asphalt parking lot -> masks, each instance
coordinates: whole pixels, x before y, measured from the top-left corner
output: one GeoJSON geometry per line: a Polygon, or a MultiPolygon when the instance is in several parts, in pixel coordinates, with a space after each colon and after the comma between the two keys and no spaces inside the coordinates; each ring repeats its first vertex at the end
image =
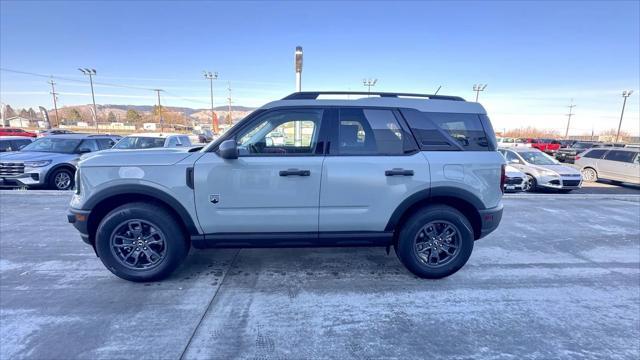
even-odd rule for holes
{"type": "Polygon", "coordinates": [[[70,194],[38,191],[0,191],[0,359],[115,359],[119,358],[204,359],[253,358],[257,359],[470,358],[514,359],[535,358],[637,359],[640,355],[640,196],[627,195],[515,195],[506,197],[504,219],[498,231],[477,243],[469,262],[458,274],[436,281],[419,280],[404,269],[395,256],[379,248],[305,249],[256,249],[191,251],[187,262],[168,281],[144,284],[128,283],[109,273],[64,218],[70,194]]]}

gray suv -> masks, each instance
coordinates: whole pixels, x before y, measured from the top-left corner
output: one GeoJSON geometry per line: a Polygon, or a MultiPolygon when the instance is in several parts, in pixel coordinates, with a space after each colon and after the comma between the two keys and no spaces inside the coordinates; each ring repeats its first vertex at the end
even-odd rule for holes
{"type": "Polygon", "coordinates": [[[40,138],[24,147],[19,151],[0,155],[0,185],[18,187],[45,187],[58,190],[67,190],[73,188],[77,162],[82,154],[107,149],[114,145],[119,137],[106,135],[68,134],[62,135],[52,135],[40,138]]]}
{"type": "Polygon", "coordinates": [[[262,106],[206,147],[188,152],[158,152],[138,150],[99,153],[79,163],[76,192],[71,201],[68,219],[79,231],[83,240],[92,246],[106,267],[117,276],[131,281],[150,281],[165,278],[183,261],[190,248],[297,247],[320,246],[372,246],[393,247],[401,262],[418,277],[441,278],[455,273],[466,263],[476,241],[496,229],[501,219],[505,161],[498,152],[494,132],[483,106],[454,96],[384,93],[300,92],[262,106]],[[320,99],[349,94],[352,100],[320,99]],[[283,141],[268,141],[274,134],[282,134],[283,141]]]}

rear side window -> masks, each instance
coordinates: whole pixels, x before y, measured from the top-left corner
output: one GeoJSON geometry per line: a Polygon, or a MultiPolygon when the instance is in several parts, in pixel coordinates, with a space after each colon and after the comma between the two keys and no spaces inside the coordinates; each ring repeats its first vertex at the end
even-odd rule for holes
{"type": "Polygon", "coordinates": [[[479,114],[422,112],[422,116],[418,117],[411,111],[407,112],[403,111],[403,114],[407,113],[407,121],[418,141],[422,150],[455,150],[482,151],[493,150],[488,139],[487,133],[483,127],[479,114]]]}
{"type": "Polygon", "coordinates": [[[593,158],[598,159],[602,158],[602,157],[607,150],[605,149],[595,149],[586,153],[583,157],[588,158],[593,158]]]}
{"type": "Polygon", "coordinates": [[[402,129],[392,110],[384,109],[368,109],[346,108],[340,110],[340,121],[338,133],[339,145],[339,154],[344,155],[397,155],[404,154],[404,146],[407,134],[402,129]]]}
{"type": "Polygon", "coordinates": [[[110,149],[115,143],[116,142],[109,138],[101,138],[96,140],[100,149],[101,150],[110,149]]]}
{"type": "Polygon", "coordinates": [[[620,162],[633,163],[635,157],[637,153],[632,151],[626,151],[612,150],[608,152],[604,158],[606,160],[616,161],[620,162]]]}

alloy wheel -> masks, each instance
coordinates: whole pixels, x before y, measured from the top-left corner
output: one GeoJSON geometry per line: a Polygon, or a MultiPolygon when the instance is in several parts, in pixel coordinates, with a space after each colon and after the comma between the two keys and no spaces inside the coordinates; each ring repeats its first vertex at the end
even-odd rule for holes
{"type": "Polygon", "coordinates": [[[428,223],[419,230],[415,237],[415,250],[419,260],[425,265],[431,267],[440,267],[449,263],[457,256],[460,251],[461,245],[461,237],[460,232],[456,226],[448,221],[441,220],[437,220],[428,223]]]}
{"type": "Polygon", "coordinates": [[[72,182],[71,176],[66,172],[60,172],[55,175],[54,181],[56,188],[60,190],[64,190],[68,189],[71,185],[71,180],[72,182]]]}
{"type": "Polygon", "coordinates": [[[166,256],[166,238],[163,232],[154,223],[144,220],[135,219],[128,220],[118,225],[111,235],[110,242],[111,251],[119,263],[132,270],[147,270],[158,266],[166,256]]]}

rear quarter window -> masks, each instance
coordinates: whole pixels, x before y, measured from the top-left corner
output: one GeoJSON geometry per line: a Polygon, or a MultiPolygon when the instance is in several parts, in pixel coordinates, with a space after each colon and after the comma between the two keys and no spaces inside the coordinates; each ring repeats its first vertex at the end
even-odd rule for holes
{"type": "Polygon", "coordinates": [[[604,159],[607,160],[615,161],[620,162],[633,163],[636,155],[638,153],[631,151],[627,151],[611,150],[605,155],[604,159]]]}
{"type": "Polygon", "coordinates": [[[482,115],[475,114],[457,113],[418,112],[421,116],[417,116],[413,111],[403,111],[403,115],[408,114],[405,117],[422,150],[450,150],[483,151],[495,150],[496,146],[495,137],[489,121],[487,117],[481,118],[482,115]],[[483,119],[487,125],[488,129],[483,126],[483,119]]]}

